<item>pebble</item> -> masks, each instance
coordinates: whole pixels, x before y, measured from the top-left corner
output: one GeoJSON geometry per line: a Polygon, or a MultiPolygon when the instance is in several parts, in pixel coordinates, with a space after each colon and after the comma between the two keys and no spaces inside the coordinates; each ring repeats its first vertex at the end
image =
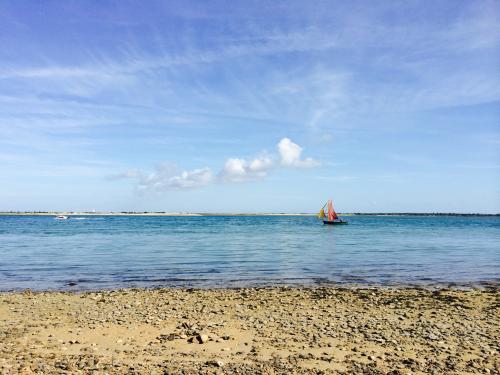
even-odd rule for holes
{"type": "Polygon", "coordinates": [[[209,339],[208,335],[204,334],[200,334],[196,337],[198,341],[201,344],[205,344],[209,339]]]}

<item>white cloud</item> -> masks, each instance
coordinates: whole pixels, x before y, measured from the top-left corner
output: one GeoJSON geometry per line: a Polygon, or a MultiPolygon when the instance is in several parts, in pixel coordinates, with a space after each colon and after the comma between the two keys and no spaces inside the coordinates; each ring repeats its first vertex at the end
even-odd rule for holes
{"type": "Polygon", "coordinates": [[[231,158],[227,160],[222,170],[219,174],[220,179],[225,182],[242,182],[260,179],[266,177],[268,170],[273,167],[273,160],[269,157],[265,155],[254,159],[249,164],[246,160],[238,158],[231,158]]]}
{"type": "Polygon", "coordinates": [[[175,176],[173,165],[167,163],[157,167],[155,171],[149,174],[144,173],[136,169],[131,169],[125,172],[110,176],[110,179],[124,179],[129,178],[138,180],[137,190],[141,192],[152,191],[159,192],[169,190],[182,190],[200,188],[208,185],[214,182],[230,183],[254,181],[267,177],[270,171],[277,168],[307,168],[319,166],[319,162],[311,158],[301,158],[302,152],[302,148],[288,138],[283,138],[277,145],[279,155],[271,156],[265,153],[249,161],[241,158],[231,158],[227,159],[221,171],[215,176],[211,169],[207,167],[183,172],[175,176]]]}
{"type": "Polygon", "coordinates": [[[209,184],[213,179],[213,175],[212,171],[208,168],[204,168],[202,169],[197,169],[190,171],[183,171],[179,176],[175,176],[169,179],[168,180],[168,187],[180,189],[195,188],[205,186],[209,184]]]}
{"type": "Polygon", "coordinates": [[[257,172],[266,171],[272,167],[273,166],[273,162],[271,158],[267,156],[262,156],[260,157],[255,159],[250,163],[249,168],[252,171],[257,172]]]}
{"type": "Polygon", "coordinates": [[[159,192],[169,190],[182,190],[198,188],[208,185],[213,181],[213,171],[209,168],[196,169],[189,171],[184,171],[178,175],[172,176],[169,170],[158,168],[156,171],[145,177],[141,175],[137,175],[139,176],[138,190],[142,192],[145,191],[155,191],[159,192]]]}
{"type": "Polygon", "coordinates": [[[277,162],[271,157],[267,155],[263,155],[248,162],[240,158],[232,158],[228,159],[219,175],[220,180],[224,182],[239,182],[250,181],[264,178],[272,168],[282,167],[293,168],[309,168],[319,166],[319,162],[311,158],[301,159],[303,149],[297,144],[293,142],[288,138],[283,138],[277,145],[279,156],[279,161],[277,162]]]}
{"type": "Polygon", "coordinates": [[[281,159],[281,165],[288,167],[292,167],[307,168],[319,166],[319,162],[311,158],[301,159],[301,155],[303,150],[299,145],[293,142],[288,138],[284,138],[278,143],[278,148],[281,159]]]}

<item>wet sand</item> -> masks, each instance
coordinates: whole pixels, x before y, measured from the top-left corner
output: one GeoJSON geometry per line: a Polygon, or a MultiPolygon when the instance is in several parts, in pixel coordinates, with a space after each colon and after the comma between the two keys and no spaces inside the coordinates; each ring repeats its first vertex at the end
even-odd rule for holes
{"type": "Polygon", "coordinates": [[[499,318],[500,294],[498,288],[465,291],[453,290],[432,291],[417,289],[346,289],[330,288],[284,288],[197,290],[173,289],[103,291],[82,293],[62,292],[46,292],[0,293],[0,374],[58,373],[83,374],[183,374],[199,373],[280,374],[421,374],[425,373],[438,374],[500,373],[499,350],[499,318]]]}

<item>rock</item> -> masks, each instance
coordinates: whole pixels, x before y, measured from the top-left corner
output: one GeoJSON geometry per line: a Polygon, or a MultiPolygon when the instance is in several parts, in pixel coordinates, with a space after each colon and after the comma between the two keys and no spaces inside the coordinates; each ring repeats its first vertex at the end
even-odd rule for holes
{"type": "Polygon", "coordinates": [[[214,361],[209,361],[208,360],[207,365],[218,367],[220,368],[224,366],[224,362],[217,360],[212,360],[214,361]]]}
{"type": "Polygon", "coordinates": [[[199,334],[196,338],[199,343],[202,344],[203,344],[209,341],[209,339],[208,335],[204,334],[199,334]]]}
{"type": "Polygon", "coordinates": [[[172,341],[176,339],[177,335],[173,333],[167,335],[166,334],[162,334],[156,337],[156,338],[160,343],[164,343],[167,341],[172,341]]]}

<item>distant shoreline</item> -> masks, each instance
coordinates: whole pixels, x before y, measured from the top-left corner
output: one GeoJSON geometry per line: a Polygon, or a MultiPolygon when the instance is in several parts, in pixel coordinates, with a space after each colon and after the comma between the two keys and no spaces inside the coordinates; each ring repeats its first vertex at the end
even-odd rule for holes
{"type": "MultiPolygon", "coordinates": [[[[316,213],[196,213],[142,212],[72,212],[62,211],[46,212],[42,211],[26,212],[21,212],[11,211],[9,212],[0,212],[0,216],[55,216],[59,215],[74,216],[160,216],[183,217],[196,216],[194,217],[207,216],[316,216],[316,213]]],[[[490,216],[500,216],[500,213],[495,214],[475,213],[443,213],[439,212],[433,213],[411,213],[406,212],[398,213],[366,213],[357,212],[353,213],[339,213],[339,215],[348,216],[462,216],[467,217],[490,216]]]]}

